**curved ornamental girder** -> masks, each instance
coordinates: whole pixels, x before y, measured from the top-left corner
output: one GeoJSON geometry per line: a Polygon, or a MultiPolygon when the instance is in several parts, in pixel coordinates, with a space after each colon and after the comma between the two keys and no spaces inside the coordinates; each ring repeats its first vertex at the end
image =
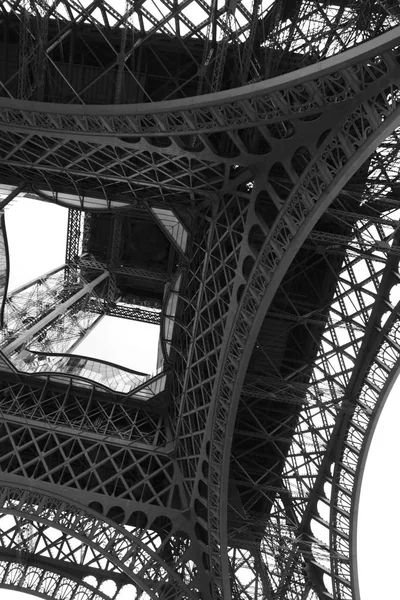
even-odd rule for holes
{"type": "MultiPolygon", "coordinates": [[[[190,588],[196,581],[197,571],[177,562],[170,566],[162,557],[166,542],[157,531],[150,532],[140,528],[127,528],[119,525],[87,507],[81,506],[76,502],[72,503],[40,489],[26,489],[18,482],[18,489],[12,481],[11,477],[9,482],[4,482],[1,487],[2,511],[3,515],[13,515],[16,525],[12,527],[6,542],[10,549],[20,549],[35,560],[38,550],[41,555],[52,554],[51,549],[60,546],[56,553],[58,560],[66,560],[67,564],[78,563],[78,569],[72,570],[76,577],[85,573],[79,566],[88,567],[86,574],[95,576],[96,572],[91,573],[91,565],[103,572],[103,579],[115,579],[119,585],[129,583],[134,585],[139,596],[144,591],[151,598],[168,597],[172,594],[176,597],[191,598],[196,596],[190,588]],[[47,529],[53,540],[39,543],[39,539],[47,529]],[[35,522],[35,527],[28,526],[31,520],[35,522]],[[79,544],[72,540],[78,540],[79,544]]],[[[180,548],[181,557],[189,550],[190,540],[185,538],[180,548]]]]}
{"type": "MultiPolygon", "coordinates": [[[[81,195],[97,194],[107,202],[108,190],[121,200],[128,195],[135,197],[144,190],[158,189],[178,193],[186,191],[208,193],[236,188],[253,177],[254,171],[271,164],[283,141],[294,138],[314,121],[320,123],[325,119],[332,120],[332,111],[341,112],[341,103],[348,107],[362,93],[378,95],[388,85],[397,65],[396,40],[399,32],[396,28],[360,47],[349,50],[322,63],[307,67],[295,74],[286,75],[241,88],[199,97],[151,104],[151,113],[147,104],[133,106],[67,106],[0,98],[0,119],[3,147],[3,179],[13,183],[24,177],[38,187],[40,181],[49,182],[54,191],[76,188],[76,178],[82,180],[77,189],[81,195]],[[118,184],[119,194],[109,187],[118,184]]],[[[388,93],[380,99],[384,106],[387,101],[388,93]]]]}
{"type": "Polygon", "coordinates": [[[104,573],[95,572],[98,577],[92,574],[88,575],[89,568],[81,574],[81,578],[73,573],[68,573],[63,564],[60,569],[56,560],[47,559],[43,561],[35,558],[26,551],[1,551],[0,568],[0,588],[15,590],[48,600],[55,598],[63,598],[67,599],[72,597],[82,600],[113,600],[117,598],[119,592],[125,593],[129,590],[131,594],[136,592],[133,584],[125,582],[121,583],[117,576],[117,584],[114,580],[116,574],[111,574],[111,579],[104,579],[104,573]]]}

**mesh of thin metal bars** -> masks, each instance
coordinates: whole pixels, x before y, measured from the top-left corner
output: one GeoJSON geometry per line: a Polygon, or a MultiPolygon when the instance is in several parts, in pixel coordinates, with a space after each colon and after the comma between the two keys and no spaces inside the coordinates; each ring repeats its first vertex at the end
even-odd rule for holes
{"type": "MultiPolygon", "coordinates": [[[[0,435],[4,448],[1,464],[3,472],[30,479],[34,472],[37,485],[43,482],[54,485],[60,485],[91,494],[99,494],[121,506],[120,500],[132,502],[143,502],[163,508],[167,505],[174,491],[173,481],[175,470],[174,464],[163,454],[154,453],[154,448],[128,447],[119,443],[117,439],[105,439],[103,434],[101,440],[95,439],[84,431],[80,432],[75,424],[74,430],[67,433],[50,432],[44,428],[7,415],[0,427],[0,435]],[[98,456],[100,464],[93,464],[91,458],[94,455],[98,456]],[[44,449],[40,452],[38,445],[44,449]],[[19,456],[14,456],[17,451],[19,456]]],[[[132,505],[128,503],[122,513],[128,515],[133,510],[132,505]]]]}
{"type": "Polygon", "coordinates": [[[266,49],[270,50],[271,56],[267,64],[268,74],[273,75],[293,69],[293,59],[299,67],[340,52],[352,46],[377,36],[384,31],[394,26],[399,22],[400,12],[398,7],[389,2],[384,2],[377,5],[373,3],[355,1],[344,8],[328,4],[322,7],[320,2],[316,0],[306,0],[298,4],[296,13],[285,20],[281,19],[279,3],[274,3],[270,9],[271,20],[275,22],[270,35],[263,44],[266,49]]]}
{"type": "MultiPolygon", "coordinates": [[[[9,487],[2,485],[1,496],[4,514],[17,516],[30,522],[34,520],[42,523],[42,531],[55,529],[62,548],[66,552],[65,539],[75,538],[92,550],[89,554],[85,552],[74,554],[69,552],[70,561],[81,561],[83,565],[88,561],[97,561],[101,569],[107,564],[133,578],[133,583],[140,589],[146,590],[150,595],[157,594],[164,583],[171,582],[175,587],[176,593],[180,589],[182,580],[176,577],[170,566],[163,566],[163,561],[156,557],[162,543],[160,535],[150,529],[124,528],[98,520],[87,511],[61,500],[32,492],[9,487]],[[21,517],[22,510],[26,515],[21,517]]],[[[175,566],[179,568],[181,557],[187,547],[183,543],[180,555],[175,555],[175,566]]],[[[28,539],[25,539],[24,544],[29,544],[29,538],[35,543],[34,536],[28,535],[28,539]]]]}
{"type": "Polygon", "coordinates": [[[77,259],[82,254],[83,234],[84,227],[83,218],[83,213],[75,209],[70,209],[68,212],[67,239],[66,248],[66,264],[70,263],[77,259]]]}
{"type": "Polygon", "coordinates": [[[195,291],[195,297],[192,302],[195,307],[195,312],[192,317],[190,336],[189,356],[185,357],[186,380],[180,406],[179,431],[179,459],[190,487],[196,470],[196,464],[201,450],[208,413],[223,335],[224,324],[229,305],[239,257],[240,247],[247,212],[248,200],[237,196],[229,196],[221,201],[215,217],[211,223],[206,247],[202,249],[204,258],[198,267],[199,285],[195,291]]]}
{"type": "MultiPolygon", "coordinates": [[[[171,37],[179,36],[185,46],[192,39],[202,40],[205,46],[200,73],[202,78],[209,80],[210,89],[218,89],[228,47],[236,46],[238,57],[237,64],[242,83],[263,78],[293,68],[293,61],[301,65],[316,61],[378,35],[398,23],[398,7],[386,0],[378,3],[356,1],[345,8],[321,3],[316,0],[304,0],[288,10],[279,2],[242,0],[224,3],[218,7],[217,3],[198,0],[183,0],[177,4],[164,0],[155,5],[150,0],[146,0],[139,5],[127,1],[124,9],[117,10],[105,1],[101,6],[71,1],[56,4],[44,1],[36,11],[30,6],[15,2],[2,2],[4,11],[15,13],[30,36],[21,34],[20,94],[30,97],[33,93],[32,85],[41,88],[47,62],[63,81],[66,76],[51,55],[58,43],[49,39],[48,26],[49,19],[57,21],[59,29],[64,29],[74,19],[89,23],[96,29],[114,30],[120,32],[123,63],[119,62],[117,48],[109,43],[109,51],[113,61],[112,67],[116,75],[115,101],[119,102],[122,78],[131,77],[140,88],[140,83],[132,72],[129,56],[155,32],[171,37]],[[47,49],[41,62],[37,57],[43,47],[47,49]],[[216,49],[210,47],[210,38],[217,43],[216,49]],[[36,40],[39,33],[43,39],[41,43],[36,40]],[[127,30],[132,34],[127,44],[127,30]]],[[[79,90],[74,90],[74,101],[83,102],[79,90]]],[[[199,91],[205,85],[199,77],[199,91]]]]}
{"type": "Polygon", "coordinates": [[[60,391],[55,389],[47,382],[30,386],[9,382],[2,382],[0,390],[0,411],[3,419],[8,415],[20,418],[22,423],[36,419],[45,424],[52,427],[58,425],[72,429],[78,428],[82,432],[90,432],[103,435],[108,439],[116,439],[129,440],[132,444],[141,443],[153,447],[164,446],[167,442],[166,425],[164,416],[144,414],[136,408],[111,401],[107,402],[94,399],[89,403],[86,397],[81,397],[76,389],[66,386],[60,391]]]}
{"type": "MultiPolygon", "coordinates": [[[[377,206],[377,219],[361,219],[356,222],[353,239],[349,243],[343,266],[312,376],[312,381],[285,464],[286,486],[295,500],[292,508],[300,521],[321,462],[335,422],[340,414],[353,412],[355,406],[346,399],[346,388],[376,296],[388,254],[392,253],[391,244],[397,225],[398,212],[396,200],[387,199],[387,206],[396,205],[382,214],[382,208],[377,206]]],[[[335,518],[341,524],[336,527],[337,535],[329,535],[329,511],[324,511],[323,520],[326,524],[324,539],[309,542],[309,557],[329,572],[332,559],[336,565],[338,577],[326,575],[325,580],[328,590],[334,584],[340,597],[351,598],[349,557],[350,502],[359,452],[371,411],[383,386],[398,358],[398,351],[395,344],[398,329],[396,325],[391,332],[393,341],[386,340],[377,356],[377,363],[372,367],[351,420],[347,443],[341,460],[346,465],[341,469],[336,501],[341,509],[336,511],[335,518]],[[368,403],[361,400],[364,395],[369,399],[368,403]],[[376,385],[368,384],[371,377],[376,385]]],[[[296,538],[296,522],[292,523],[291,531],[282,532],[280,524],[287,518],[287,509],[276,498],[264,542],[263,558],[278,594],[292,586],[282,577],[290,558],[295,561],[300,549],[305,557],[304,542],[296,538]],[[276,549],[281,544],[284,539],[287,555],[277,554],[276,549]]],[[[393,140],[397,139],[396,131],[373,156],[369,169],[369,183],[363,191],[363,200],[374,199],[383,203],[398,172],[398,162],[393,162],[393,140]],[[377,175],[377,162],[380,166],[379,179],[377,175]],[[390,156],[391,162],[384,160],[390,156]]],[[[346,218],[354,223],[355,216],[350,213],[346,218]]],[[[347,216],[344,210],[337,218],[341,220],[347,216]]],[[[325,529],[321,526],[316,535],[325,529]]],[[[328,492],[327,505],[331,501],[328,492]]]]}
{"type": "MultiPolygon", "coordinates": [[[[19,371],[30,373],[62,373],[78,376],[97,383],[119,393],[127,394],[140,387],[136,395],[143,400],[147,400],[162,392],[165,385],[165,377],[158,374],[147,376],[141,376],[106,362],[83,357],[61,356],[68,353],[86,333],[104,311],[104,301],[92,290],[89,295],[85,296],[52,322],[41,329],[34,337],[24,344],[23,353],[19,348],[11,357],[12,362],[19,371]]],[[[7,300],[5,310],[5,327],[1,332],[4,346],[13,341],[15,337],[39,322],[41,318],[56,308],[62,302],[73,296],[85,283],[78,269],[71,265],[50,276],[39,280],[31,286],[10,296],[7,300]]]]}
{"type": "MultiPolygon", "coordinates": [[[[3,347],[9,343],[19,334],[26,331],[40,321],[43,316],[48,314],[60,304],[70,298],[86,284],[78,271],[67,268],[63,268],[58,271],[37,281],[25,288],[10,295],[7,299],[5,307],[5,326],[1,332],[1,342],[3,347]]],[[[87,309],[89,304],[98,301],[96,294],[92,291],[92,297],[84,299],[79,303],[77,312],[66,313],[65,318],[69,321],[64,325],[60,324],[58,339],[48,338],[49,348],[65,350],[71,346],[76,340],[90,325],[98,316],[85,309],[85,302],[87,309]]],[[[35,346],[33,339],[31,344],[38,349],[44,346],[35,346]]],[[[47,342],[43,340],[45,348],[47,342]]]]}
{"type": "MultiPolygon", "coordinates": [[[[269,274],[275,271],[283,254],[290,243],[292,236],[289,225],[296,231],[299,223],[303,222],[310,209],[323,195],[327,185],[343,167],[356,149],[360,147],[370,135],[373,130],[380,126],[383,120],[392,114],[398,105],[398,93],[390,91],[391,98],[390,102],[382,102],[380,95],[374,97],[367,103],[357,108],[342,125],[340,132],[331,139],[323,150],[314,167],[302,178],[292,201],[287,203],[287,212],[278,225],[272,241],[260,254],[263,264],[263,270],[254,270],[254,291],[258,296],[265,288],[270,278],[269,274]],[[348,146],[343,143],[344,139],[348,139],[348,146]]],[[[216,508],[220,500],[218,467],[222,458],[221,450],[222,446],[219,442],[220,432],[217,428],[219,423],[224,421],[229,404],[225,399],[231,396],[232,378],[235,379],[234,368],[226,368],[226,380],[220,390],[220,402],[217,410],[218,418],[216,422],[215,447],[212,452],[213,485],[209,487],[209,504],[211,497],[210,516],[210,526],[215,547],[212,556],[217,573],[219,552],[217,546],[219,522],[216,518],[218,512],[216,508]]],[[[250,293],[244,296],[243,308],[238,315],[238,322],[243,323],[242,329],[246,331],[245,314],[244,309],[250,316],[257,299],[250,293]]],[[[238,329],[232,344],[232,354],[238,353],[244,332],[238,329]]],[[[304,577],[303,566],[295,561],[290,573],[299,581],[304,577]]],[[[295,598],[297,585],[293,584],[291,592],[295,598]]],[[[293,532],[293,543],[296,543],[293,532]]],[[[233,357],[232,365],[236,364],[233,357]]]]}

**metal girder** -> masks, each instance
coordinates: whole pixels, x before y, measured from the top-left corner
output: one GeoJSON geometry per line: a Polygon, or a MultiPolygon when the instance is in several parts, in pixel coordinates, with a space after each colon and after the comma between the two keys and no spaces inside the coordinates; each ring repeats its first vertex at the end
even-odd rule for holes
{"type": "MultiPolygon", "coordinates": [[[[228,472],[223,465],[229,462],[229,453],[226,447],[223,451],[221,424],[232,415],[232,399],[239,396],[240,383],[244,380],[245,368],[239,368],[238,357],[249,342],[251,315],[256,315],[257,296],[260,302],[267,302],[268,293],[272,290],[274,274],[284,262],[284,248],[290,248],[296,226],[292,229],[288,220],[275,222],[278,229],[274,236],[266,234],[265,240],[270,247],[259,247],[258,256],[268,261],[259,270],[255,265],[254,251],[250,254],[253,267],[251,273],[254,283],[254,289],[249,281],[245,288],[248,292],[248,296],[243,295],[237,310],[233,311],[237,325],[237,338],[232,338],[228,346],[232,356],[224,357],[226,368],[220,368],[221,384],[215,387],[218,400],[217,417],[214,422],[214,450],[211,454],[210,467],[214,470],[212,487],[213,503],[218,506],[221,498],[221,473],[226,474],[228,486],[228,472]],[[277,251],[277,243],[281,244],[281,251],[277,251]],[[279,258],[274,265],[274,258],[278,253],[279,258]],[[244,311],[247,305],[249,312],[244,311]]],[[[295,439],[293,443],[296,450],[293,456],[288,455],[285,459],[283,472],[288,494],[295,496],[295,507],[298,514],[303,515],[302,497],[309,497],[314,476],[323,474],[321,463],[325,452],[325,444],[333,435],[330,424],[332,417],[328,411],[321,414],[317,408],[318,435],[313,442],[315,426],[311,425],[309,432],[309,448],[302,449],[299,441],[295,439]]],[[[346,382],[350,376],[353,365],[355,352],[362,351],[359,345],[361,333],[354,335],[355,331],[349,323],[347,328],[349,350],[341,351],[342,335],[327,340],[329,351],[325,346],[326,340],[322,339],[321,354],[327,353],[329,358],[313,359],[317,382],[322,379],[322,372],[326,371],[327,382],[331,388],[330,392],[340,398],[346,395],[346,382]],[[344,374],[339,376],[338,365],[344,374]]],[[[331,529],[330,538],[326,547],[313,537],[306,544],[306,559],[317,563],[322,573],[326,572],[324,566],[329,559],[331,566],[328,572],[338,595],[349,593],[351,571],[349,543],[344,543],[345,536],[331,529]],[[340,537],[340,553],[333,550],[340,537]]],[[[280,564],[276,562],[274,568],[276,575],[274,584],[278,598],[297,598],[306,585],[306,577],[301,552],[303,540],[299,540],[296,531],[296,523],[292,522],[289,528],[278,535],[285,543],[284,562],[280,564]]],[[[355,315],[354,321],[356,325],[363,327],[369,318],[369,308],[374,302],[374,295],[371,289],[372,298],[368,293],[362,292],[362,285],[357,286],[358,273],[354,279],[347,268],[345,278],[349,277],[349,288],[344,292],[344,296],[351,294],[351,311],[355,303],[360,306],[355,315]]],[[[272,495],[269,500],[272,504],[268,525],[272,530],[289,517],[284,500],[272,495]]],[[[392,239],[394,232],[392,228],[387,229],[376,227],[373,223],[368,226],[368,215],[359,223],[360,231],[367,227],[380,247],[389,248],[388,240],[392,239]]],[[[379,280],[380,275],[373,273],[373,266],[379,274],[379,261],[375,261],[373,252],[370,258],[365,257],[366,280],[375,286],[379,280]]],[[[349,305],[339,292],[332,307],[333,314],[347,312],[342,321],[350,323],[349,305]]],[[[306,223],[305,214],[309,214],[313,202],[312,198],[316,190],[310,179],[304,178],[300,181],[307,182],[307,192],[303,197],[305,203],[309,203],[303,214],[306,223]]],[[[301,187],[296,187],[294,176],[291,185],[293,195],[289,192],[286,207],[290,206],[291,197],[301,198],[301,187]]],[[[314,591],[324,596],[327,592],[318,577],[314,582],[314,591]]],[[[222,522],[216,518],[219,513],[215,510],[211,525],[217,531],[222,522]]],[[[349,258],[350,263],[356,271],[359,266],[361,257],[349,258]]],[[[317,183],[319,190],[316,195],[320,207],[325,194],[317,183]]],[[[333,165],[325,147],[323,163],[333,165]]],[[[323,166],[318,173],[321,185],[326,172],[323,166]]],[[[359,145],[363,145],[366,138],[359,129],[359,145]]],[[[399,111],[390,126],[394,128],[398,126],[399,111]]],[[[384,139],[389,131],[382,127],[380,139],[384,139]]],[[[338,284],[346,289],[347,284],[345,279],[339,279],[338,284]]],[[[267,314],[258,312],[257,332],[261,323],[260,316],[267,314]]],[[[370,112],[370,122],[379,127],[378,119],[374,120],[370,112]]],[[[221,554],[215,553],[216,571],[221,554]]],[[[311,412],[305,422],[313,424],[311,412]]],[[[302,436],[307,430],[302,426],[298,426],[302,436]]],[[[250,355],[248,351],[244,359],[247,366],[250,355]]],[[[223,535],[227,535],[226,520],[223,535]]],[[[371,145],[369,152],[373,152],[375,146],[371,145]]],[[[343,160],[340,164],[339,170],[345,161],[343,153],[343,160]]],[[[328,186],[332,201],[334,196],[328,186]]],[[[290,185],[290,177],[284,183],[290,185]]],[[[222,562],[227,555],[223,551],[222,562]]],[[[271,184],[270,193],[274,191],[271,184]]],[[[227,439],[232,440],[231,433],[227,439]]],[[[386,186],[390,185],[389,177],[386,186]]]]}
{"type": "MultiPolygon", "coordinates": [[[[5,63],[1,62],[0,131],[0,177],[8,184],[25,179],[50,202],[63,192],[63,204],[96,210],[114,210],[144,202],[169,208],[190,207],[193,223],[182,287],[165,299],[174,320],[168,333],[172,374],[163,392],[166,402],[158,409],[129,390],[125,396],[76,379],[77,373],[37,370],[30,381],[2,364],[0,492],[3,520],[1,583],[52,597],[71,596],[120,598],[125,584],[138,600],[144,592],[156,600],[256,598],[301,600],[358,598],[349,539],[366,433],[399,362],[398,309],[392,289],[398,282],[398,129],[400,125],[399,12],[392,2],[359,2],[345,7],[318,1],[280,2],[209,2],[198,0],[126,3],[123,14],[104,1],[84,6],[72,0],[56,3],[2,3],[5,63]],[[101,568],[115,586],[112,595],[99,582],[101,568]],[[191,97],[207,88],[224,90],[205,97],[191,97]],[[82,581],[83,573],[90,573],[97,582],[82,581]],[[232,90],[250,79],[258,82],[232,90]],[[317,525],[326,533],[318,540],[317,525]],[[48,558],[47,574],[41,565],[48,558]]],[[[87,299],[61,328],[67,344],[81,328],[83,315],[103,313],[105,296],[109,300],[105,313],[158,323],[159,314],[115,301],[117,275],[166,283],[166,274],[119,265],[118,218],[106,263],[80,256],[79,212],[70,210],[67,248],[68,276],[45,280],[8,301],[16,310],[14,321],[28,330],[47,318],[50,332],[51,313],[72,297],[83,271],[97,273],[109,265],[113,280],[109,291],[87,299]]],[[[131,372],[138,387],[155,395],[163,370],[152,380],[131,372]]],[[[123,369],[83,359],[94,370],[108,369],[115,384],[124,379],[123,369]]],[[[8,330],[2,330],[4,344],[16,344],[8,330]]]]}
{"type": "Polygon", "coordinates": [[[108,273],[104,272],[88,284],[75,274],[73,283],[69,278],[66,286],[61,278],[64,274],[64,268],[52,276],[35,281],[32,285],[18,293],[14,293],[6,302],[5,311],[5,319],[6,331],[3,331],[3,338],[0,350],[16,364],[25,360],[26,352],[32,349],[40,352],[45,348],[50,352],[56,352],[62,342],[62,351],[67,352],[77,337],[82,337],[86,330],[92,323],[87,324],[84,318],[80,319],[77,314],[87,303],[90,297],[95,294],[95,288],[107,279],[108,273]],[[50,346],[46,346],[44,339],[46,333],[50,335],[51,327],[60,326],[55,339],[46,338],[50,340],[50,346]]]}
{"type": "MultiPolygon", "coordinates": [[[[376,43],[369,42],[363,57],[352,50],[348,51],[346,62],[364,61],[358,79],[351,67],[346,78],[337,73],[336,60],[328,59],[326,68],[317,72],[314,66],[308,67],[300,78],[306,85],[300,90],[287,79],[282,90],[276,90],[267,82],[261,82],[232,94],[221,92],[218,104],[191,103],[190,111],[186,110],[184,101],[174,101],[173,108],[166,111],[162,104],[162,113],[151,111],[146,104],[137,114],[131,107],[118,105],[105,111],[100,107],[92,108],[89,114],[82,116],[80,109],[72,105],[62,116],[43,105],[42,111],[31,111],[28,106],[15,109],[14,102],[0,97],[4,152],[2,159],[4,177],[20,177],[21,168],[27,169],[27,177],[34,180],[49,176],[55,188],[76,186],[76,178],[80,178],[82,194],[91,189],[103,197],[111,186],[132,203],[132,194],[140,195],[143,188],[152,187],[173,192],[195,191],[211,193],[233,185],[235,173],[229,166],[233,164],[245,168],[260,162],[253,155],[263,156],[266,170],[273,164],[273,155],[269,153],[277,142],[291,138],[297,128],[300,132],[302,128],[300,119],[316,118],[321,111],[331,119],[341,103],[345,106],[361,89],[370,71],[369,62],[376,43]],[[188,146],[187,140],[192,134],[200,136],[202,147],[188,146]],[[158,158],[154,162],[149,153],[156,152],[158,158]],[[288,125],[288,118],[298,125],[288,125]],[[60,140],[65,141],[57,153],[60,140]],[[317,91],[326,89],[326,94],[317,91]],[[336,103],[330,102],[333,95],[336,103]]],[[[386,66],[381,62],[375,64],[371,82],[362,93],[374,93],[373,81],[389,81],[388,73],[394,68],[395,50],[392,57],[388,52],[386,66]]],[[[396,34],[393,29],[381,42],[380,51],[393,44],[396,34]]],[[[381,97],[378,102],[385,111],[385,100],[381,97]]],[[[247,180],[252,177],[250,168],[247,180]]]]}
{"type": "MultiPolygon", "coordinates": [[[[106,395],[94,386],[82,389],[77,382],[69,381],[67,386],[64,381],[58,384],[52,377],[38,377],[31,381],[15,373],[2,383],[0,403],[2,413],[13,423],[35,427],[35,417],[39,418],[42,430],[51,431],[57,427],[61,433],[78,436],[82,435],[89,440],[100,442],[105,438],[120,444],[138,448],[140,452],[166,448],[170,442],[168,420],[164,415],[149,411],[143,404],[139,407],[131,403],[126,403],[123,397],[109,393],[106,395]],[[74,429],[79,425],[79,433],[74,429]]],[[[3,375],[5,370],[2,366],[3,375]]]]}
{"type": "MultiPolygon", "coordinates": [[[[116,275],[121,275],[129,277],[160,281],[161,282],[165,282],[169,279],[167,274],[156,270],[152,271],[134,267],[122,265],[116,265],[113,270],[116,275]]],[[[79,258],[78,265],[84,269],[100,271],[106,270],[108,266],[107,263],[100,261],[89,256],[84,256],[79,258]]]]}
{"type": "MultiPolygon", "coordinates": [[[[157,598],[163,589],[172,590],[178,594],[184,585],[179,572],[175,572],[171,566],[167,565],[162,555],[170,536],[160,525],[159,529],[154,521],[158,536],[134,526],[130,532],[103,515],[101,522],[98,513],[90,508],[71,503],[46,490],[25,489],[21,478],[3,476],[3,482],[7,481],[2,487],[3,513],[12,517],[17,521],[17,528],[21,518],[22,506],[25,521],[35,521],[43,531],[56,532],[63,548],[76,547],[76,539],[83,550],[79,560],[79,554],[74,559],[84,565],[88,562],[101,568],[106,572],[116,570],[125,574],[139,595],[143,590],[152,598],[157,598]],[[160,536],[164,537],[163,542],[159,544],[160,536]],[[129,565],[136,566],[132,570],[129,565]],[[103,526],[107,523],[107,529],[103,526]]],[[[187,544],[183,541],[179,552],[187,551],[187,544]]],[[[194,574],[185,572],[186,580],[193,579],[194,574]]],[[[167,516],[164,520],[164,529],[168,520],[167,516]]]]}
{"type": "Polygon", "coordinates": [[[112,225],[110,246],[108,261],[110,272],[109,282],[107,294],[107,303],[111,303],[116,301],[118,294],[118,290],[116,280],[116,270],[117,266],[120,262],[119,258],[120,258],[122,239],[122,229],[123,217],[120,215],[114,215],[112,225]]]}
{"type": "Polygon", "coordinates": [[[66,247],[66,264],[72,264],[80,254],[80,250],[82,231],[81,232],[82,220],[82,215],[81,211],[70,209],[68,211],[67,238],[66,247]]]}
{"type": "Polygon", "coordinates": [[[109,316],[158,325],[160,324],[160,312],[146,310],[146,308],[134,305],[121,304],[117,302],[116,304],[105,308],[105,314],[109,316]]]}
{"type": "MultiPolygon", "coordinates": [[[[40,594],[45,597],[51,597],[51,593],[54,588],[60,589],[65,593],[69,593],[72,595],[83,594],[91,600],[97,597],[103,600],[108,600],[109,596],[103,593],[101,587],[105,572],[86,566],[82,567],[77,565],[71,566],[64,560],[58,561],[50,557],[42,558],[37,556],[22,546],[22,548],[10,551],[5,549],[0,549],[0,576],[2,586],[7,588],[11,587],[22,592],[28,588],[33,593],[40,594]],[[84,582],[83,577],[91,576],[99,584],[95,585],[84,582]]],[[[134,589],[128,578],[116,573],[110,573],[108,581],[112,581],[118,590],[124,589],[134,589]]],[[[28,528],[32,525],[25,522],[20,527],[28,528]]],[[[37,531],[33,530],[34,536],[37,531]]]]}

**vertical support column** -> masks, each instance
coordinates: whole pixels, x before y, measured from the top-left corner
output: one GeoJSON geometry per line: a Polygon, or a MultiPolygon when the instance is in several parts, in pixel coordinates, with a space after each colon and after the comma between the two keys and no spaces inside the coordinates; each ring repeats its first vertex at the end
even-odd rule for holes
{"type": "Polygon", "coordinates": [[[130,4],[128,0],[126,0],[125,5],[124,20],[124,24],[122,28],[121,35],[120,50],[118,58],[118,67],[116,84],[115,93],[115,104],[121,103],[122,94],[124,81],[124,76],[125,62],[127,58],[126,47],[127,41],[127,37],[129,25],[129,18],[130,4]]]}
{"type": "Polygon", "coordinates": [[[116,271],[118,264],[121,250],[122,236],[122,215],[115,215],[113,219],[112,232],[112,237],[110,246],[111,248],[109,258],[109,283],[107,297],[107,304],[116,302],[118,292],[116,282],[116,271]]]}
{"type": "Polygon", "coordinates": [[[29,26],[30,15],[25,5],[23,5],[21,12],[19,38],[19,59],[18,82],[18,99],[30,98],[29,64],[30,54],[30,24],[29,26]]]}
{"type": "Polygon", "coordinates": [[[228,46],[235,24],[234,17],[235,9],[236,11],[237,0],[228,0],[228,6],[226,11],[224,14],[224,22],[221,28],[223,37],[219,44],[217,45],[212,83],[211,87],[212,91],[219,91],[221,87],[228,50],[228,46]]]}
{"type": "Polygon", "coordinates": [[[28,0],[24,0],[20,18],[19,45],[18,99],[30,99],[43,100],[45,89],[45,80],[46,54],[44,49],[47,41],[48,33],[48,11],[45,4],[39,8],[38,5],[28,0]]]}
{"type": "Polygon", "coordinates": [[[66,253],[66,263],[69,264],[73,263],[80,254],[81,226],[81,220],[82,216],[81,211],[73,209],[69,209],[68,214],[67,238],[66,253]]]}
{"type": "Polygon", "coordinates": [[[254,47],[255,36],[259,21],[259,15],[261,3],[261,0],[253,0],[252,11],[251,26],[248,35],[248,37],[244,45],[243,56],[241,68],[241,82],[244,86],[247,82],[248,78],[252,65],[252,58],[254,47]]]}

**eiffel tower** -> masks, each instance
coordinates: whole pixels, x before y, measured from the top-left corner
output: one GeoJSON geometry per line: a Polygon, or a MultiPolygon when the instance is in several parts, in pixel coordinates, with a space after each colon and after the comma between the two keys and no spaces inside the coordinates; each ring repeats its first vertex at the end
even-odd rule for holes
{"type": "Polygon", "coordinates": [[[395,0],[130,0],[110,3],[105,0],[1,0],[0,53],[0,275],[2,328],[0,334],[0,586],[58,600],[358,600],[356,520],[361,478],[373,429],[400,362],[399,286],[400,8],[395,0]],[[4,209],[16,197],[34,198],[69,208],[65,265],[8,293],[9,257],[4,209]],[[104,316],[159,325],[160,335],[156,373],[149,374],[79,354],[79,345],[104,316]]]}

